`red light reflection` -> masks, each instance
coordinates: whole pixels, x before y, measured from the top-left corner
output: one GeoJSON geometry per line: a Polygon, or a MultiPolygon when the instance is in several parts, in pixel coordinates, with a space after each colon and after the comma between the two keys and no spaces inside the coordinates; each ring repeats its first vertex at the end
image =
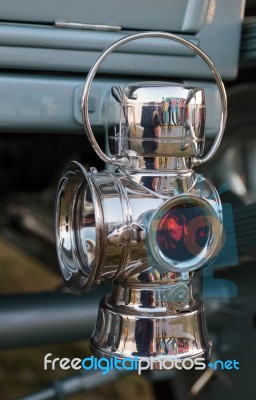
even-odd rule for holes
{"type": "Polygon", "coordinates": [[[205,246],[209,237],[210,226],[209,225],[209,217],[207,217],[205,208],[188,204],[184,204],[175,207],[165,213],[158,226],[157,238],[157,242],[160,249],[165,256],[171,259],[182,261],[186,261],[198,255],[205,246]]]}

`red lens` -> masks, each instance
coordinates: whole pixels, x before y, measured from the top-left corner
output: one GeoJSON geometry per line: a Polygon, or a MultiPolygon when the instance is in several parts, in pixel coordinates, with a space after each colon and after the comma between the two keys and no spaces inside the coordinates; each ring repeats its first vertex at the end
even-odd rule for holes
{"type": "Polygon", "coordinates": [[[170,259],[181,261],[186,261],[198,255],[205,246],[209,237],[210,230],[209,219],[207,216],[207,212],[206,207],[201,207],[188,204],[184,204],[174,207],[165,213],[158,226],[157,239],[157,244],[164,255],[170,259]]]}

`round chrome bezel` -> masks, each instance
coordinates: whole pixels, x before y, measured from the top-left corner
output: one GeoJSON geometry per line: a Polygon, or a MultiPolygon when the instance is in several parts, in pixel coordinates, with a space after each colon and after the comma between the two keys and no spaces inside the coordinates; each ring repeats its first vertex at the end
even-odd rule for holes
{"type": "Polygon", "coordinates": [[[58,259],[62,274],[69,289],[76,294],[88,289],[92,285],[97,269],[101,264],[104,251],[100,251],[103,225],[103,216],[98,197],[97,192],[92,182],[90,175],[80,163],[72,162],[65,169],[57,190],[56,207],[56,244],[58,259]],[[84,200],[84,186],[87,185],[92,199],[92,203],[95,222],[94,233],[95,242],[94,255],[89,263],[82,245],[84,239],[81,227],[82,216],[81,214],[82,204],[84,200]],[[68,192],[63,203],[62,199],[66,189],[68,192]],[[66,247],[63,246],[66,239],[66,247]]]}
{"type": "Polygon", "coordinates": [[[216,212],[210,203],[204,198],[194,195],[186,195],[177,196],[165,202],[152,214],[148,224],[146,247],[147,245],[147,250],[150,256],[158,265],[168,271],[182,273],[182,274],[191,272],[209,265],[216,257],[218,255],[222,240],[222,223],[216,212]],[[171,259],[164,254],[159,247],[157,238],[159,225],[163,217],[163,215],[175,207],[186,204],[195,206],[208,211],[204,212],[205,216],[209,218],[210,233],[207,242],[200,252],[193,257],[184,261],[180,261],[176,259],[171,259]]]}

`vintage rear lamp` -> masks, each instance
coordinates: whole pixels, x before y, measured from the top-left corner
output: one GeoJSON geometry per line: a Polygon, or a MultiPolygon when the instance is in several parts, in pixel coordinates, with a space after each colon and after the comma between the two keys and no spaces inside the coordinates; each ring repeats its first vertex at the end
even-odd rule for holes
{"type": "Polygon", "coordinates": [[[168,33],[148,32],[131,35],[119,40],[102,53],[88,75],[83,94],[82,107],[87,136],[99,157],[107,163],[117,165],[116,173],[92,169],[88,172],[77,162],[70,163],[64,171],[57,193],[56,220],[57,251],[61,270],[67,285],[73,293],[79,293],[89,288],[92,284],[107,280],[113,281],[112,293],[101,301],[96,326],[91,338],[91,351],[99,357],[143,357],[183,359],[189,357],[208,357],[211,347],[206,327],[203,303],[193,296],[191,282],[193,272],[209,265],[217,255],[221,246],[222,230],[222,210],[218,194],[213,185],[192,169],[194,165],[203,164],[215,154],[222,136],[226,119],[226,94],[220,75],[211,61],[199,48],[184,39],[168,33]],[[204,143],[206,110],[204,89],[163,82],[146,82],[130,84],[124,88],[111,88],[120,110],[120,123],[117,129],[111,130],[109,136],[109,146],[112,156],[107,156],[97,144],[90,126],[88,115],[88,101],[91,84],[97,70],[106,57],[118,47],[133,40],[146,37],[160,37],[177,41],[193,50],[200,55],[210,68],[219,89],[222,108],[220,130],[208,155],[202,157],[204,143]]]}

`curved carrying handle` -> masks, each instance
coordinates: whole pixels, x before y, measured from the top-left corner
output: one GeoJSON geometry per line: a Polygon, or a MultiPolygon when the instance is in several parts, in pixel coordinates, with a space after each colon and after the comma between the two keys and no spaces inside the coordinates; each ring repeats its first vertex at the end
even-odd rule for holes
{"type": "Polygon", "coordinates": [[[202,50],[192,43],[180,37],[170,33],[160,32],[141,32],[143,33],[138,33],[127,36],[117,41],[104,50],[103,52],[89,71],[85,84],[82,99],[82,110],[84,125],[89,140],[97,155],[105,162],[124,167],[128,165],[129,161],[126,157],[119,158],[113,157],[108,157],[100,148],[95,138],[89,121],[88,106],[89,94],[92,82],[98,69],[109,54],[122,45],[135,40],[145,38],[156,37],[169,39],[180,43],[189,48],[199,55],[205,62],[211,71],[219,90],[222,108],[220,124],[220,129],[210,150],[204,158],[193,157],[191,161],[193,165],[200,165],[210,160],[216,152],[220,144],[223,134],[226,122],[227,114],[227,98],[225,88],[220,75],[217,69],[211,60],[202,50]]]}

